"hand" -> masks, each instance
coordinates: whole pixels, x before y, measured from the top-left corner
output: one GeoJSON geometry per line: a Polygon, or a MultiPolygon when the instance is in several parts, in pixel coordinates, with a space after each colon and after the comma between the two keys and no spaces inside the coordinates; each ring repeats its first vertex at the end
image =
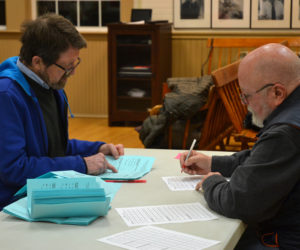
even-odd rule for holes
{"type": "Polygon", "coordinates": [[[197,184],[195,188],[195,190],[200,190],[202,189],[202,185],[205,180],[209,177],[213,175],[222,175],[218,172],[209,172],[208,174],[203,176],[202,180],[198,183],[197,184]]]}
{"type": "Polygon", "coordinates": [[[105,155],[111,155],[116,159],[120,158],[119,157],[119,156],[124,155],[124,148],[122,144],[116,144],[118,145],[110,144],[102,144],[99,149],[99,152],[104,154],[105,155]]]}
{"type": "Polygon", "coordinates": [[[203,175],[207,174],[211,171],[211,167],[212,157],[203,154],[195,151],[192,151],[187,161],[185,162],[188,152],[185,152],[181,154],[180,159],[180,163],[182,170],[182,172],[184,172],[191,175],[197,175],[195,174],[203,175]]]}
{"type": "Polygon", "coordinates": [[[108,169],[112,170],[114,173],[118,172],[116,168],[110,164],[109,164],[105,158],[105,155],[102,153],[97,153],[97,154],[87,157],[82,158],[85,160],[87,168],[87,174],[92,175],[98,175],[103,173],[108,169]]]}

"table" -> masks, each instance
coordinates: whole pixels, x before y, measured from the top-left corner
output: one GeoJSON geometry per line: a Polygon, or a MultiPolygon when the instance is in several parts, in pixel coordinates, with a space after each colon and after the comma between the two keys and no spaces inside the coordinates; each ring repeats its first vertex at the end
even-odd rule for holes
{"type": "MultiPolygon", "coordinates": [[[[137,149],[125,148],[125,154],[132,155],[154,156],[156,159],[150,173],[143,177],[148,183],[124,183],[118,192],[111,204],[112,208],[106,216],[98,219],[88,226],[60,225],[52,223],[42,222],[27,222],[8,215],[2,212],[0,214],[0,239],[1,249],[20,250],[33,250],[37,249],[50,250],[69,249],[76,250],[89,249],[87,250],[100,249],[120,249],[120,248],[97,241],[97,239],[127,230],[133,229],[137,227],[128,227],[116,211],[115,208],[122,207],[188,203],[195,202],[199,202],[207,207],[202,193],[195,191],[170,191],[161,177],[164,176],[183,175],[180,171],[179,160],[175,159],[176,155],[183,150],[145,149],[137,149]]],[[[246,227],[244,223],[236,219],[230,219],[217,214],[218,218],[217,220],[170,224],[154,225],[156,226],[209,239],[221,241],[221,243],[208,249],[233,249],[246,227]]],[[[231,152],[208,151],[203,152],[210,155],[227,155],[231,152]]]]}

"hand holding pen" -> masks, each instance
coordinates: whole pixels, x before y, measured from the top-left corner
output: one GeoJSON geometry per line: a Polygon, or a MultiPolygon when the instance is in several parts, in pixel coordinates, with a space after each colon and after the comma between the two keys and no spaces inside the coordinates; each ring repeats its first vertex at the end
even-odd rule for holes
{"type": "Polygon", "coordinates": [[[189,152],[185,152],[181,154],[180,159],[180,163],[182,172],[193,175],[203,175],[207,174],[212,171],[211,170],[211,164],[212,158],[199,152],[193,151],[193,147],[191,147],[189,152]]]}

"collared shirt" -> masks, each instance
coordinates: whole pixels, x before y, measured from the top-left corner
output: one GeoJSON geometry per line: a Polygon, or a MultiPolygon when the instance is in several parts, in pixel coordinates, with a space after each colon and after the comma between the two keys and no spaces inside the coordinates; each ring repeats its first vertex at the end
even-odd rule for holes
{"type": "Polygon", "coordinates": [[[50,89],[49,85],[44,81],[35,73],[26,66],[18,59],[17,62],[17,67],[18,67],[20,71],[33,80],[41,86],[46,89],[50,89]]]}

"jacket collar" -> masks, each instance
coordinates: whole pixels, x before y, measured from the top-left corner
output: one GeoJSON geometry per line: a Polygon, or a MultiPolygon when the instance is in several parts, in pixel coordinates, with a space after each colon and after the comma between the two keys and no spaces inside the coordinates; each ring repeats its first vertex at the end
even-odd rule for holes
{"type": "MultiPolygon", "coordinates": [[[[34,101],[38,102],[38,101],[34,93],[32,93],[31,88],[28,82],[21,71],[20,70],[17,65],[17,62],[19,58],[20,57],[17,56],[9,58],[0,64],[0,78],[9,78],[15,81],[19,84],[26,94],[34,99],[34,101]]],[[[56,92],[60,93],[64,100],[67,104],[71,117],[73,118],[74,116],[71,111],[71,109],[66,96],[63,90],[59,90],[56,92]]]]}
{"type": "Polygon", "coordinates": [[[300,86],[298,86],[284,101],[281,105],[280,105],[265,119],[263,128],[260,132],[259,135],[272,126],[276,124],[287,124],[295,126],[300,127],[300,86]]]}
{"type": "Polygon", "coordinates": [[[31,94],[31,89],[29,84],[22,73],[17,66],[17,62],[19,57],[15,56],[17,57],[13,57],[9,58],[0,64],[0,78],[9,78],[15,81],[22,87],[26,94],[32,97],[33,97],[32,92],[31,94]]]}

